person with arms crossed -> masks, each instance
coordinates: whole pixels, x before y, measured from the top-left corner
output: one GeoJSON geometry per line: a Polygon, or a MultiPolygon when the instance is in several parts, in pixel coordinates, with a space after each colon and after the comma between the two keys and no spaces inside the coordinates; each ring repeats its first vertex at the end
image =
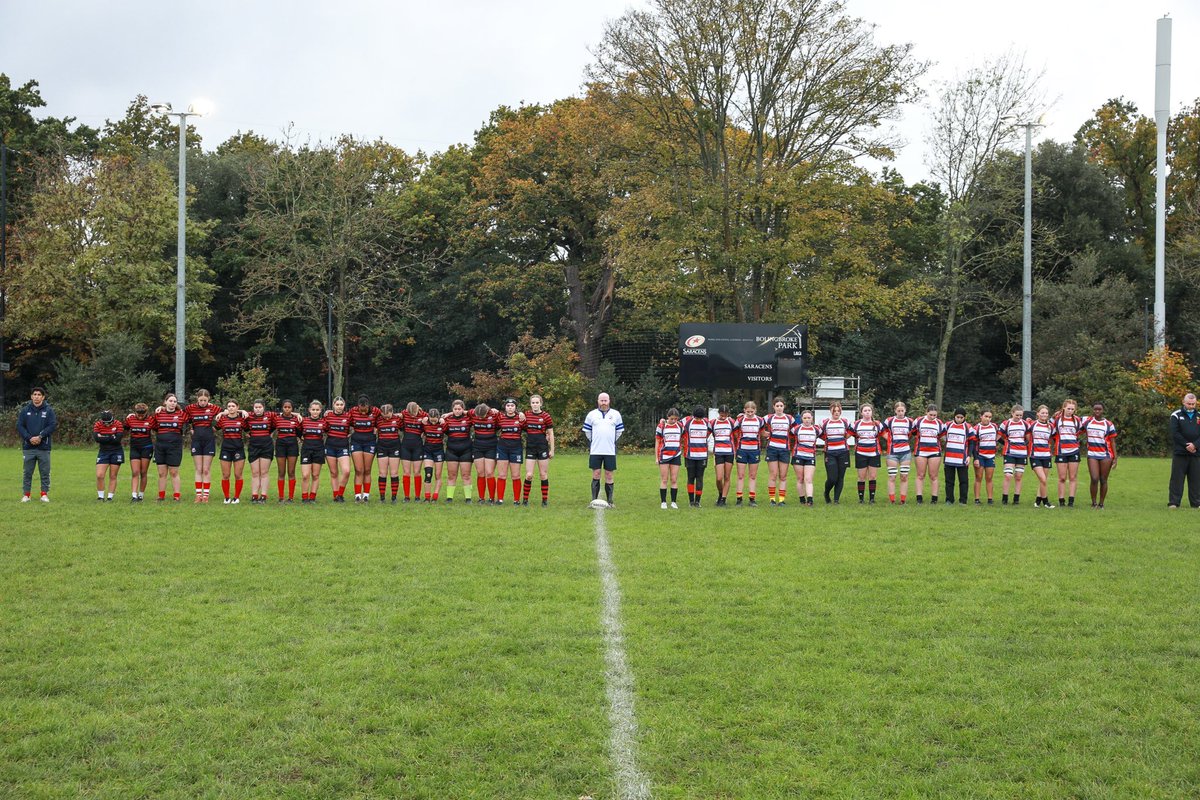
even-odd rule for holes
{"type": "Polygon", "coordinates": [[[616,467],[616,444],[625,429],[620,413],[611,407],[610,395],[602,392],[598,395],[597,407],[588,413],[582,429],[589,442],[589,466],[592,471],[592,499],[594,503],[599,497],[601,471],[604,471],[604,487],[608,508],[613,508],[614,474],[616,467]]]}
{"type": "Polygon", "coordinates": [[[1169,422],[1170,437],[1173,450],[1171,473],[1169,485],[1169,508],[1178,508],[1182,501],[1185,479],[1187,484],[1189,505],[1193,508],[1200,508],[1200,417],[1196,411],[1197,398],[1194,393],[1188,393],[1183,397],[1181,407],[1172,413],[1169,422]]]}
{"type": "Polygon", "coordinates": [[[30,502],[31,496],[33,471],[36,465],[39,471],[41,487],[40,500],[45,503],[49,503],[51,437],[57,426],[57,421],[53,410],[46,401],[45,389],[36,385],[31,392],[31,401],[18,413],[17,430],[21,441],[24,468],[22,502],[30,502]]]}
{"type": "Polygon", "coordinates": [[[100,413],[99,418],[93,425],[93,439],[99,446],[96,471],[97,500],[111,502],[116,491],[120,466],[124,461],[124,452],[121,440],[124,434],[123,424],[115,418],[112,410],[105,410],[100,413]],[[107,478],[107,498],[105,494],[105,482],[107,478]]]}

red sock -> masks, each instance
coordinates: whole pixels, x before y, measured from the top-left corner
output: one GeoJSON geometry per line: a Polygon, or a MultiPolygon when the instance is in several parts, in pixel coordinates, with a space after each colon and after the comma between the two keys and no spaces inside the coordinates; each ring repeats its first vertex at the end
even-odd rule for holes
{"type": "Polygon", "coordinates": [[[294,492],[296,484],[296,480],[293,478],[287,480],[288,490],[288,499],[294,499],[294,492]]]}
{"type": "Polygon", "coordinates": [[[175,500],[179,500],[180,498],[180,493],[178,492],[174,492],[173,495],[173,499],[175,500]]]}
{"type": "Polygon", "coordinates": [[[196,481],[194,484],[196,493],[199,494],[201,493],[203,486],[202,482],[196,481]]]}
{"type": "Polygon", "coordinates": [[[755,491],[751,491],[747,494],[749,494],[749,499],[751,500],[755,500],[756,498],[756,493],[755,491]]]}
{"type": "Polygon", "coordinates": [[[496,499],[496,486],[497,482],[496,478],[493,476],[487,478],[486,482],[489,499],[496,499]]]}
{"type": "Polygon", "coordinates": [[[242,491],[244,483],[243,479],[235,479],[235,497],[240,498],[242,491]]]}
{"type": "Polygon", "coordinates": [[[393,475],[390,479],[391,498],[396,498],[398,494],[400,482],[400,478],[393,475]]]}
{"type": "Polygon", "coordinates": [[[421,498],[422,486],[423,481],[421,475],[413,476],[414,488],[414,498],[421,498]]]}
{"type": "Polygon", "coordinates": [[[284,486],[285,482],[284,479],[277,479],[277,487],[278,499],[282,500],[284,496],[284,486]]]}
{"type": "Polygon", "coordinates": [[[437,491],[435,491],[432,495],[432,499],[437,502],[439,496],[437,491]]]}
{"type": "Polygon", "coordinates": [[[476,477],[477,491],[477,498],[481,501],[487,499],[486,489],[487,491],[487,480],[484,476],[480,475],[476,477]]]}
{"type": "Polygon", "coordinates": [[[362,494],[362,485],[357,482],[354,485],[355,495],[358,496],[362,494]]]}
{"type": "Polygon", "coordinates": [[[543,502],[548,500],[549,487],[549,483],[548,479],[541,481],[541,494],[543,502]]]}
{"type": "Polygon", "coordinates": [[[210,494],[211,490],[211,482],[205,482],[202,484],[202,488],[205,495],[210,494]]]}
{"type": "Polygon", "coordinates": [[[532,482],[531,479],[525,479],[523,486],[523,500],[527,501],[530,495],[532,482]]]}
{"type": "Polygon", "coordinates": [[[227,479],[222,479],[221,484],[224,497],[227,501],[230,497],[230,481],[227,479]]]}
{"type": "Polygon", "coordinates": [[[165,490],[161,490],[163,491],[159,491],[158,496],[160,500],[166,499],[165,498],[166,493],[165,490]]]}
{"type": "Polygon", "coordinates": [[[769,498],[774,499],[776,492],[776,488],[773,486],[768,486],[768,492],[769,498]]]}
{"type": "MultiPolygon", "coordinates": [[[[513,497],[515,501],[521,499],[521,480],[518,478],[511,479],[513,497]]],[[[524,496],[526,500],[529,494],[526,492],[524,496]]]]}
{"type": "Polygon", "coordinates": [[[403,486],[404,492],[404,496],[407,500],[410,498],[412,478],[408,475],[404,475],[402,479],[403,486]]]}
{"type": "Polygon", "coordinates": [[[386,476],[382,476],[378,478],[378,491],[381,502],[385,499],[387,484],[387,480],[386,476]]]}
{"type": "Polygon", "coordinates": [[[503,479],[495,480],[497,479],[489,479],[489,490],[494,490],[497,494],[497,500],[503,501],[507,482],[503,479]]]}

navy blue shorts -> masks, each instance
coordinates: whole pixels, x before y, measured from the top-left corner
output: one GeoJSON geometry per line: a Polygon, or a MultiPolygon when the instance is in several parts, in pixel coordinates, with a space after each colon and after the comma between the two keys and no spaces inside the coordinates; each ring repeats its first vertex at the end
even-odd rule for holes
{"type": "Polygon", "coordinates": [[[351,442],[350,453],[366,453],[371,455],[375,454],[377,446],[375,442],[351,442]]]}
{"type": "Polygon", "coordinates": [[[446,458],[445,450],[441,447],[425,447],[423,450],[423,460],[438,463],[444,462],[446,458]]]}
{"type": "Polygon", "coordinates": [[[502,444],[498,445],[496,453],[496,460],[513,464],[522,464],[524,459],[522,446],[519,442],[512,445],[508,444],[502,444]]]}
{"type": "Polygon", "coordinates": [[[125,459],[125,455],[123,450],[118,450],[114,451],[99,451],[96,463],[110,465],[120,465],[124,463],[125,459]]]}
{"type": "Polygon", "coordinates": [[[335,446],[326,445],[324,450],[326,458],[336,458],[349,457],[351,451],[348,446],[343,446],[333,445],[335,446]]]}
{"type": "Polygon", "coordinates": [[[1041,467],[1046,469],[1050,468],[1052,459],[1048,456],[1043,457],[1030,457],[1030,464],[1031,468],[1041,467]]]}
{"type": "Polygon", "coordinates": [[[993,457],[976,456],[974,460],[978,461],[979,468],[995,468],[995,458],[993,457]]]}
{"type": "Polygon", "coordinates": [[[767,448],[766,453],[766,459],[767,463],[778,462],[786,464],[790,461],[788,451],[774,448],[767,448]]]}
{"type": "Polygon", "coordinates": [[[759,450],[749,450],[739,449],[736,454],[736,463],[741,464],[758,464],[760,460],[761,454],[759,450]]]}
{"type": "Polygon", "coordinates": [[[616,470],[616,454],[602,455],[593,454],[589,456],[589,469],[595,470],[600,469],[611,472],[616,470]]]}
{"type": "Polygon", "coordinates": [[[152,459],[154,452],[154,445],[151,441],[146,443],[130,443],[129,460],[143,460],[152,459]]]}
{"type": "Polygon", "coordinates": [[[192,456],[213,456],[216,452],[216,443],[215,438],[211,434],[197,438],[194,434],[190,450],[192,456]]]}
{"type": "Polygon", "coordinates": [[[815,466],[815,457],[811,456],[793,455],[791,459],[791,464],[795,466],[815,466]]]}
{"type": "Polygon", "coordinates": [[[236,448],[230,448],[222,447],[219,457],[219,461],[230,462],[236,462],[245,460],[245,452],[243,447],[240,446],[236,448]]]}
{"type": "Polygon", "coordinates": [[[1002,462],[1007,465],[1014,465],[1025,466],[1028,460],[1026,457],[1014,456],[1009,456],[1005,455],[1002,462]]]}

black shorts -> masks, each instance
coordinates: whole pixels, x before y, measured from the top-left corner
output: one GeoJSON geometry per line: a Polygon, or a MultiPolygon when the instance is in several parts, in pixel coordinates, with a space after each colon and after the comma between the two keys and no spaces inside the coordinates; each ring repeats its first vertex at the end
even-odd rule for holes
{"type": "Polygon", "coordinates": [[[236,447],[222,447],[220,451],[219,460],[225,462],[236,462],[245,460],[245,449],[240,445],[236,447]]]}
{"type": "Polygon", "coordinates": [[[131,442],[129,448],[129,460],[142,460],[154,458],[154,446],[153,442],[135,443],[131,442]]]}
{"type": "Polygon", "coordinates": [[[215,438],[211,431],[206,434],[197,435],[194,431],[190,449],[191,456],[213,456],[216,451],[216,443],[215,438]]]}
{"type": "Polygon", "coordinates": [[[405,441],[401,443],[399,450],[399,458],[405,461],[421,461],[423,458],[423,445],[420,440],[413,442],[405,441]]]}
{"type": "Polygon", "coordinates": [[[273,461],[274,453],[273,441],[268,440],[261,442],[251,441],[248,446],[247,451],[247,459],[252,462],[264,459],[273,461]]]}
{"type": "Polygon", "coordinates": [[[616,470],[616,454],[604,455],[593,454],[589,456],[589,469],[595,470],[600,469],[610,472],[616,470]]]}
{"type": "Polygon", "coordinates": [[[299,456],[299,442],[294,438],[288,438],[286,439],[277,439],[275,446],[275,455],[279,458],[291,458],[299,456]]]}
{"type": "Polygon", "coordinates": [[[313,446],[306,444],[303,448],[300,455],[300,460],[302,464],[323,464],[325,459],[325,452],[324,445],[320,444],[313,446]]]}
{"type": "Polygon", "coordinates": [[[438,463],[443,463],[446,459],[446,454],[444,449],[439,446],[427,446],[423,448],[423,460],[438,463]]]}
{"type": "Polygon", "coordinates": [[[525,456],[527,461],[539,461],[548,460],[550,457],[548,446],[544,444],[536,445],[528,445],[527,443],[525,456]]]}
{"type": "Polygon", "coordinates": [[[666,465],[681,466],[682,455],[676,455],[672,457],[660,458],[659,464],[666,465]]]}
{"type": "Polygon", "coordinates": [[[735,461],[735,453],[724,453],[718,454],[714,453],[714,463],[718,465],[727,464],[733,464],[735,461]]]}
{"type": "Polygon", "coordinates": [[[154,460],[157,465],[164,465],[170,467],[179,467],[182,461],[182,441],[156,441],[154,448],[154,460]]]}
{"type": "Polygon", "coordinates": [[[486,459],[495,460],[497,457],[497,444],[495,440],[481,442],[475,441],[472,445],[472,455],[473,459],[486,459]]]}
{"type": "Polygon", "coordinates": [[[448,446],[446,460],[450,462],[462,463],[463,462],[469,463],[473,461],[472,454],[472,448],[470,442],[465,442],[462,444],[456,445],[452,443],[448,446]]]}
{"type": "Polygon", "coordinates": [[[1054,458],[1056,463],[1080,463],[1080,456],[1078,452],[1070,455],[1059,455],[1054,458]]]}
{"type": "Polygon", "coordinates": [[[1047,456],[1042,457],[1030,457],[1030,467],[1033,468],[1039,467],[1047,469],[1051,466],[1051,457],[1047,456]]]}
{"type": "Polygon", "coordinates": [[[400,458],[401,450],[400,441],[397,439],[380,439],[377,443],[377,447],[376,454],[378,458],[400,458]]]}
{"type": "Polygon", "coordinates": [[[879,455],[870,456],[864,455],[858,455],[856,452],[855,457],[855,469],[864,469],[870,467],[880,468],[881,460],[879,455]]]}

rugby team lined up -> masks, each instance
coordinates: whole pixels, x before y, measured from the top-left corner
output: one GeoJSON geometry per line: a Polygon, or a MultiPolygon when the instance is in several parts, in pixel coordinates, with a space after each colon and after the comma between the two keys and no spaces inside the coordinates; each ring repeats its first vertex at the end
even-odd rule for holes
{"type": "Polygon", "coordinates": [[[538,394],[530,397],[528,410],[519,411],[515,399],[507,399],[500,410],[483,403],[468,411],[463,400],[454,400],[448,414],[410,402],[398,414],[390,403],[377,408],[363,395],[352,408],[339,396],[328,410],[314,399],[302,415],[285,399],[279,411],[267,410],[263,401],[255,400],[248,411],[231,399],[221,408],[203,388],[185,408],[172,392],[153,412],[142,402],[123,420],[106,410],[94,424],[93,435],[99,446],[96,474],[98,500],[112,501],[125,455],[122,440],[127,434],[132,477],[131,502],[144,501],[152,459],[158,468],[158,502],[181,500],[180,472],[186,427],[190,427],[196,503],[210,502],[212,460],[219,463],[224,504],[240,504],[245,463],[251,464],[251,504],[268,503],[272,461],[277,462],[276,495],[278,502],[294,501],[299,466],[301,503],[317,503],[322,466],[329,468],[332,502],[343,502],[352,475],[356,503],[371,501],[375,471],[379,501],[398,502],[402,482],[404,502],[438,503],[446,472],[446,502],[452,502],[460,489],[463,501],[471,502],[471,469],[475,469],[477,504],[504,504],[507,483],[511,480],[513,504],[528,505],[535,472],[540,476],[541,505],[549,502],[548,464],[555,451],[553,421],[538,394]],[[523,481],[520,464],[527,464],[523,481]]]}
{"type": "Polygon", "coordinates": [[[920,418],[909,418],[904,402],[895,403],[893,416],[879,420],[871,404],[862,405],[855,420],[846,419],[841,404],[832,403],[828,418],[816,423],[812,411],[804,410],[797,416],[787,413],[785,400],[775,399],[772,414],[759,417],[755,403],[749,401],[735,419],[727,406],[719,408],[715,419],[701,406],[684,418],[673,407],[656,429],[656,458],[660,473],[660,508],[678,508],[679,470],[684,466],[689,506],[700,507],[710,447],[715,463],[718,508],[728,506],[730,491],[735,491],[735,506],[757,506],[756,487],[760,460],[767,462],[769,504],[778,507],[786,505],[789,467],[793,467],[796,492],[800,506],[813,507],[817,452],[822,449],[826,474],[823,496],[826,504],[839,504],[853,448],[859,503],[876,503],[877,469],[886,464],[888,502],[907,505],[911,465],[916,465],[915,502],[923,505],[927,479],[931,505],[939,501],[939,467],[944,467],[946,505],[960,504],[968,503],[968,466],[974,467],[974,504],[994,504],[993,474],[998,460],[1003,470],[1001,505],[1019,505],[1025,468],[1030,467],[1038,479],[1034,508],[1055,508],[1048,494],[1052,463],[1056,464],[1059,506],[1074,507],[1080,459],[1087,461],[1091,507],[1103,509],[1107,494],[1109,473],[1117,462],[1115,425],[1106,418],[1103,403],[1093,403],[1089,417],[1077,416],[1077,402],[1068,398],[1054,415],[1042,404],[1030,419],[1021,405],[1012,406],[1009,417],[995,423],[992,411],[984,409],[976,422],[967,422],[965,409],[956,407],[949,422],[941,419],[937,407],[930,404],[920,418]]]}

